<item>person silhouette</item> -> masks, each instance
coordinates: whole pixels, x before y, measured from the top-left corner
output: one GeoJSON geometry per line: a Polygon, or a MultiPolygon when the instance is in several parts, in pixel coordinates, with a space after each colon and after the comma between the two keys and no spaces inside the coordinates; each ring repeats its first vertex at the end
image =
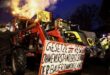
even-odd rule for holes
{"type": "Polygon", "coordinates": [[[11,53],[12,45],[12,37],[18,33],[20,31],[11,32],[11,31],[7,29],[6,25],[0,25],[0,59],[1,69],[1,73],[0,71],[1,75],[3,71],[4,73],[6,68],[7,68],[6,65],[6,59],[7,55],[11,53]]]}

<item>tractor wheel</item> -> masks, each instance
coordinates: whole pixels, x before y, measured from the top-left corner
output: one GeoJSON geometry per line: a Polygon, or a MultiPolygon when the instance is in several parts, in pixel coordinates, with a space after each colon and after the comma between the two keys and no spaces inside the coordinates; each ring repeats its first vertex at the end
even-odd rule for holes
{"type": "Polygon", "coordinates": [[[13,51],[11,60],[12,62],[12,71],[13,75],[24,75],[25,74],[26,64],[26,59],[24,51],[22,48],[17,48],[13,51]]]}

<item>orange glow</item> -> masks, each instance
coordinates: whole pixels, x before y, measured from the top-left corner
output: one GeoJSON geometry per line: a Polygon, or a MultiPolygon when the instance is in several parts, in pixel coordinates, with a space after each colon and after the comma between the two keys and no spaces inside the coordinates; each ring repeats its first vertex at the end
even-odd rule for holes
{"type": "Polygon", "coordinates": [[[11,0],[11,4],[12,14],[16,16],[23,17],[28,18],[26,19],[31,19],[32,17],[38,13],[43,10],[45,10],[45,8],[47,8],[50,4],[54,4],[58,1],[56,0],[24,0],[25,2],[25,4],[21,6],[19,6],[20,4],[20,0],[11,0]]]}

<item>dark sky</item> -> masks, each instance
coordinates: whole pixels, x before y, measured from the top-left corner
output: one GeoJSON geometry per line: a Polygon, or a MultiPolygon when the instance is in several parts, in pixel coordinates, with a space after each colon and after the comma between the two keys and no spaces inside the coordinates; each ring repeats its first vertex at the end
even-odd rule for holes
{"type": "Polygon", "coordinates": [[[102,4],[102,1],[104,0],[59,0],[55,7],[55,9],[53,10],[49,9],[54,13],[55,16],[59,16],[65,19],[66,18],[76,11],[76,9],[80,6],[84,4],[89,5],[90,5],[94,4],[98,6],[99,8],[99,10],[102,4]]]}
{"type": "MultiPolygon", "coordinates": [[[[53,5],[55,6],[51,6],[47,9],[52,12],[53,12],[54,17],[57,18],[55,17],[60,17],[66,19],[68,18],[66,17],[68,17],[73,13],[74,13],[77,8],[78,7],[82,5],[83,4],[92,5],[90,4],[95,4],[100,7],[102,3],[102,0],[58,0],[57,4],[53,5]]],[[[11,17],[9,12],[8,11],[7,13],[8,9],[6,9],[5,2],[9,1],[7,0],[0,0],[0,6],[1,4],[0,9],[0,24],[2,22],[6,22],[7,24],[8,20],[9,22],[11,18],[12,20],[12,17],[11,17]]]]}
{"type": "MultiPolygon", "coordinates": [[[[91,24],[86,25],[88,24],[84,24],[83,28],[89,29],[94,30],[98,29],[102,24],[103,26],[103,23],[102,23],[100,18],[99,17],[100,10],[102,6],[103,2],[103,0],[59,0],[57,4],[55,5],[55,9],[51,10],[51,9],[48,11],[52,11],[54,15],[55,19],[56,18],[60,17],[64,19],[68,19],[71,18],[71,15],[75,14],[77,10],[78,9],[79,9],[84,5],[89,6],[96,5],[98,7],[97,12],[96,18],[94,15],[93,22],[92,20],[91,24]],[[88,25],[88,28],[87,27],[88,25]]],[[[82,24],[80,23],[79,23],[80,25],[82,24]]],[[[83,17],[83,14],[82,15],[83,17]]]]}
{"type": "Polygon", "coordinates": [[[101,31],[110,32],[110,1],[108,0],[103,0],[103,4],[101,6],[100,15],[104,22],[104,25],[98,30],[101,31]]]}

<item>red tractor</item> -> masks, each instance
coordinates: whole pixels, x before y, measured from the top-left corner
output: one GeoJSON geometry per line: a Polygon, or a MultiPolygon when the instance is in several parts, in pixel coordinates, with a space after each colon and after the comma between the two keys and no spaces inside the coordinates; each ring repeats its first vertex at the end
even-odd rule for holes
{"type": "MultiPolygon", "coordinates": [[[[82,69],[82,63],[84,59],[83,60],[85,53],[85,47],[77,43],[70,43],[65,39],[68,39],[64,36],[65,28],[63,32],[63,27],[58,24],[51,21],[45,22],[41,21],[43,20],[36,21],[32,19],[23,19],[19,18],[21,19],[15,19],[15,21],[13,23],[13,27],[14,31],[20,30],[20,32],[16,35],[14,36],[12,42],[13,40],[13,46],[14,46],[13,50],[12,59],[12,72],[16,75],[23,75],[25,73],[26,65],[26,58],[31,57],[35,57],[36,59],[35,65],[36,63],[37,65],[37,71],[39,71],[39,75],[47,75],[52,73],[59,74],[60,74],[73,71],[79,71],[82,69]],[[63,61],[61,61],[67,65],[61,65],[66,67],[65,68],[65,69],[62,68],[61,70],[59,67],[60,70],[57,69],[53,70],[54,71],[50,73],[51,70],[47,72],[47,69],[52,69],[47,67],[49,66],[43,66],[48,64],[45,63],[47,63],[46,61],[50,59],[52,60],[55,56],[56,57],[60,60],[60,56],[58,55],[65,55],[65,57],[63,61]],[[70,61],[72,60],[73,61],[74,58],[74,61],[79,61],[79,63],[75,62],[77,63],[72,62],[72,63],[72,65],[70,61]],[[48,54],[48,50],[46,48],[47,47],[51,50],[49,54],[48,54]],[[78,57],[74,57],[74,54],[79,55],[78,57]],[[51,56],[49,57],[48,55],[56,55],[51,58],[51,56]],[[56,51],[60,51],[58,52],[54,52],[54,48],[56,51]],[[67,57],[70,55],[71,55],[71,58],[67,57]],[[58,71],[58,73],[54,72],[57,71],[58,71]],[[69,64],[65,63],[66,62],[69,62],[67,63],[69,64]],[[46,49],[47,50],[47,54],[46,51],[46,49]],[[73,65],[77,64],[76,65],[76,66],[73,65]],[[44,70],[45,67],[46,70],[44,70]],[[48,42],[49,44],[47,44],[48,42]],[[50,44],[50,46],[48,45],[50,44]],[[73,66],[73,70],[72,68],[73,66]]],[[[58,61],[58,65],[60,64],[58,61]]],[[[80,72],[76,72],[78,73],[80,72]]]]}
{"type": "Polygon", "coordinates": [[[37,59],[36,63],[40,63],[41,59],[41,56],[43,51],[43,47],[45,43],[45,40],[48,39],[61,42],[64,42],[64,40],[61,35],[59,30],[58,29],[58,28],[53,25],[50,25],[50,21],[49,23],[41,23],[40,21],[35,23],[36,22],[31,21],[33,20],[19,19],[17,23],[17,20],[14,25],[13,24],[15,32],[17,30],[23,30],[17,34],[17,35],[13,37],[13,42],[15,47],[16,45],[15,49],[19,48],[22,50],[16,50],[18,51],[13,54],[16,56],[13,56],[12,65],[13,69],[12,67],[12,70],[14,74],[18,74],[18,72],[21,73],[19,72],[23,72],[25,71],[26,63],[26,57],[31,57],[36,57],[36,61],[37,59]],[[24,60],[17,58],[15,58],[19,51],[24,51],[24,52],[26,56],[25,58],[25,55],[23,59],[24,60]],[[49,26],[47,25],[53,26],[51,27],[46,30],[46,26],[49,26]],[[23,69],[20,69],[21,65],[23,69]],[[20,60],[21,60],[21,62],[17,62],[20,60]],[[19,65],[21,64],[19,63],[25,63],[23,64],[19,65]],[[18,24],[17,26],[15,25],[18,24]]]}

